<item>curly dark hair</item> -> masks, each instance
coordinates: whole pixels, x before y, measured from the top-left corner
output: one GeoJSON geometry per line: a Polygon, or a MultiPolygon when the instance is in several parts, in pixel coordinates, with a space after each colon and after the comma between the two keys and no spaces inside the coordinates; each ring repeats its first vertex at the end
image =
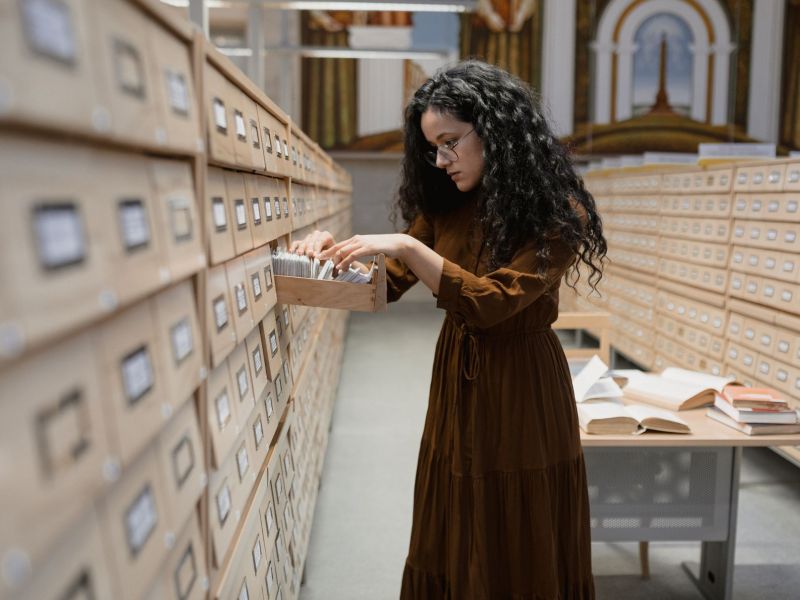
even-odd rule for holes
{"type": "MultiPolygon", "coordinates": [[[[499,68],[477,60],[466,60],[449,69],[440,71],[417,90],[405,111],[404,136],[405,151],[402,163],[401,180],[393,215],[396,224],[398,212],[408,226],[420,213],[426,216],[445,213],[464,201],[464,195],[442,169],[431,166],[423,157],[430,147],[421,130],[421,115],[429,108],[447,113],[462,121],[471,123],[482,141],[485,167],[479,192],[480,202],[478,214],[485,239],[490,250],[489,262],[492,270],[507,265],[522,245],[556,235],[575,251],[578,257],[568,282],[573,288],[580,278],[581,262],[589,268],[588,280],[594,291],[602,275],[602,266],[607,250],[600,219],[593,198],[574,169],[568,152],[552,132],[542,113],[539,100],[527,84],[499,68]],[[585,223],[579,213],[585,211],[585,223]]],[[[542,273],[549,267],[550,248],[545,241],[539,250],[542,273]]]]}

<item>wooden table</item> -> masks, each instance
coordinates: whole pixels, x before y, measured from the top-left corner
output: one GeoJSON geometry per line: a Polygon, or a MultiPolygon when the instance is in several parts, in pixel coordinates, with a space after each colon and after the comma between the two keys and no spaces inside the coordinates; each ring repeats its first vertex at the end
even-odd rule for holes
{"type": "Polygon", "coordinates": [[[732,599],[733,576],[740,467],[743,446],[763,447],[800,445],[800,434],[759,436],[749,436],[727,427],[705,416],[705,408],[677,413],[691,426],[692,434],[670,434],[647,432],[641,435],[601,435],[580,433],[586,461],[590,500],[593,541],[701,541],[700,565],[683,562],[683,567],[705,597],[711,599],[732,599]]]}

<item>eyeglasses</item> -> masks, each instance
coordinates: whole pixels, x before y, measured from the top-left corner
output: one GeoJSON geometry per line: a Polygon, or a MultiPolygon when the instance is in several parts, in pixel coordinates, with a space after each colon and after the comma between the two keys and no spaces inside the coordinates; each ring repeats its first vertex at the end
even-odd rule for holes
{"type": "Polygon", "coordinates": [[[433,149],[424,152],[423,155],[426,161],[433,166],[437,167],[437,158],[440,154],[443,159],[449,162],[454,162],[458,160],[458,155],[455,151],[455,147],[463,140],[475,130],[473,128],[457,140],[449,141],[437,146],[433,149]]]}

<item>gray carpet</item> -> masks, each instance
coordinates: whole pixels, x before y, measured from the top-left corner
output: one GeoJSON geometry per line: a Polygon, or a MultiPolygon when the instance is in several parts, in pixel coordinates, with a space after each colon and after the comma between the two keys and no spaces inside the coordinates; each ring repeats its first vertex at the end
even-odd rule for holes
{"type": "MultiPolygon", "coordinates": [[[[409,538],[414,479],[420,435],[424,421],[434,348],[444,313],[435,309],[428,292],[419,286],[408,300],[391,306],[387,315],[352,314],[344,363],[306,565],[306,579],[299,596],[303,600],[389,600],[397,598],[409,538]]],[[[788,599],[800,596],[800,470],[768,449],[745,449],[742,469],[734,593],[734,599],[788,599]]],[[[644,582],[639,576],[638,545],[634,543],[594,543],[593,562],[598,599],[688,600],[701,598],[680,567],[681,561],[699,561],[699,543],[654,543],[650,545],[651,578],[644,582]]]]}

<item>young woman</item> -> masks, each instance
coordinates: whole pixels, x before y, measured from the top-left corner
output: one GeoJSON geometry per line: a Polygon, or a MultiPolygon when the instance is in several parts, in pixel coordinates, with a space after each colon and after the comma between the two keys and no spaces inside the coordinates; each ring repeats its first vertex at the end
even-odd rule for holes
{"type": "Polygon", "coordinates": [[[578,266],[585,266],[591,284],[599,281],[606,245],[594,201],[577,176],[565,150],[551,132],[530,89],[506,72],[482,62],[466,61],[431,78],[416,92],[405,113],[405,152],[397,208],[409,227],[405,234],[363,235],[336,243],[327,232],[316,232],[292,246],[295,251],[335,261],[342,270],[361,257],[386,253],[389,298],[394,301],[419,280],[431,289],[446,316],[436,349],[427,415],[418,460],[410,547],[403,576],[401,599],[416,599],[585,599],[594,597],[590,550],[589,501],[570,373],[559,339],[549,326],[557,319],[559,284],[568,271],[579,278],[578,266]]]}

